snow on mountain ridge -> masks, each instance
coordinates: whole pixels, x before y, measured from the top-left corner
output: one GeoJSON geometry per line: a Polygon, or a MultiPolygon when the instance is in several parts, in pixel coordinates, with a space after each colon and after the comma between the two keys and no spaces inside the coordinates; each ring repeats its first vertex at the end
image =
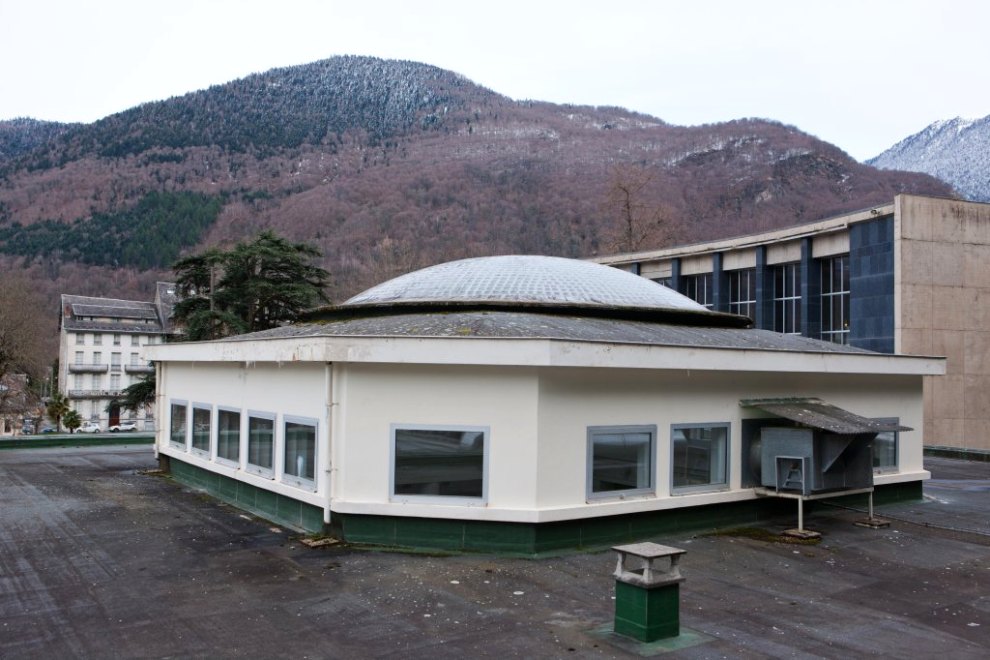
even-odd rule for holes
{"type": "Polygon", "coordinates": [[[899,142],[879,155],[865,162],[870,165],[882,169],[900,170],[926,173],[937,177],[953,186],[960,195],[971,201],[990,202],[990,115],[981,119],[966,119],[959,117],[934,122],[923,130],[899,142]]]}

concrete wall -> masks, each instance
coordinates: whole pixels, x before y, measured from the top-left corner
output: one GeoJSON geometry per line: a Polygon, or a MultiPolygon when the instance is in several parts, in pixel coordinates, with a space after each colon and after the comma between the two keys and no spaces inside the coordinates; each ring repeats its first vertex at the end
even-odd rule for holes
{"type": "Polygon", "coordinates": [[[329,441],[326,407],[328,385],[326,367],[319,363],[287,363],[283,365],[237,362],[233,363],[168,363],[162,366],[158,399],[159,430],[156,445],[159,451],[191,464],[270,491],[319,506],[324,506],[329,490],[329,441]],[[234,467],[216,462],[216,444],[214,439],[210,456],[204,456],[171,446],[168,439],[170,414],[169,407],[173,400],[210,405],[214,411],[213,418],[215,427],[217,406],[239,410],[244,417],[250,411],[276,413],[275,434],[275,473],[271,479],[244,471],[247,457],[243,440],[239,467],[234,467]],[[281,426],[284,415],[318,419],[315,477],[318,485],[315,493],[282,482],[280,459],[283,448],[281,426]]]}
{"type": "MultiPolygon", "coordinates": [[[[920,377],[813,374],[805,375],[748,372],[599,370],[584,369],[558,370],[543,370],[540,381],[540,507],[565,507],[585,502],[586,428],[597,425],[657,425],[657,446],[656,500],[649,508],[664,508],[739,499],[731,491],[740,489],[742,457],[742,419],[767,416],[758,411],[740,407],[739,399],[802,396],[817,397],[867,417],[900,417],[901,423],[916,430],[900,434],[899,476],[877,477],[877,483],[893,482],[907,475],[922,476],[922,397],[920,377]],[[672,496],[670,477],[670,434],[671,424],[730,423],[729,491],[672,496]]],[[[615,509],[615,503],[595,505],[615,509]]]]}
{"type": "Polygon", "coordinates": [[[754,498],[751,490],[741,488],[741,419],[765,415],[739,406],[741,397],[815,396],[869,417],[899,417],[902,423],[918,430],[901,434],[899,472],[877,476],[877,484],[922,480],[922,377],[814,373],[801,375],[766,372],[576,368],[499,367],[338,363],[331,368],[320,363],[240,364],[167,363],[162,373],[158,450],[189,464],[315,506],[326,507],[332,497],[332,510],[343,513],[521,522],[546,522],[741,501],[754,498]],[[248,473],[241,467],[224,465],[209,457],[169,445],[167,405],[173,400],[276,413],[276,457],[281,453],[280,421],[285,414],[318,419],[317,490],[313,493],[281,481],[277,458],[273,479],[248,473]],[[469,504],[390,497],[390,431],[393,424],[488,427],[487,501],[469,504]],[[655,495],[587,501],[586,492],[588,426],[656,425],[657,431],[655,495]],[[687,495],[670,494],[670,428],[672,424],[730,423],[729,488],[687,495]]]}
{"type": "Polygon", "coordinates": [[[903,353],[923,355],[943,355],[947,357],[946,376],[927,378],[925,386],[926,436],[928,444],[990,451],[990,205],[914,196],[897,196],[894,219],[898,223],[896,253],[898,260],[896,350],[903,353]]]}

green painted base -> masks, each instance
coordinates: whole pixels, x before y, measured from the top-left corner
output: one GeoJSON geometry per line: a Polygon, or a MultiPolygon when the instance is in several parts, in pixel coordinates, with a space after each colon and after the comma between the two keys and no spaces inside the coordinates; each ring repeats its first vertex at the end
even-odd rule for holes
{"type": "Polygon", "coordinates": [[[0,450],[8,449],[99,446],[122,445],[151,445],[154,441],[154,434],[150,433],[125,433],[127,434],[100,435],[66,434],[21,437],[0,439],[0,450]]]}
{"type": "Polygon", "coordinates": [[[625,636],[617,635],[612,624],[608,624],[588,631],[591,636],[620,649],[631,655],[642,657],[653,657],[667,654],[672,652],[686,649],[712,641],[717,638],[682,626],[679,635],[662,639],[650,643],[641,642],[625,636]]]}
{"type": "Polygon", "coordinates": [[[680,631],[679,612],[679,583],[648,589],[616,580],[614,632],[647,643],[678,636],[680,631]]]}
{"type": "Polygon", "coordinates": [[[324,532],[323,512],[321,508],[188,464],[172,456],[169,462],[171,475],[178,481],[189,486],[203,490],[222,501],[271,521],[298,531],[317,533],[324,532]]]}
{"type": "MultiPolygon", "coordinates": [[[[553,555],[580,550],[594,551],[608,548],[616,544],[697,532],[762,524],[781,517],[794,517],[793,503],[773,498],[725,504],[538,524],[333,513],[333,534],[350,543],[425,551],[482,552],[531,556],[553,555]]],[[[205,491],[227,503],[279,524],[302,531],[318,533],[326,532],[321,508],[199,468],[172,457],[167,468],[177,481],[205,491]]],[[[921,482],[877,488],[875,502],[921,498],[921,482]]]]}

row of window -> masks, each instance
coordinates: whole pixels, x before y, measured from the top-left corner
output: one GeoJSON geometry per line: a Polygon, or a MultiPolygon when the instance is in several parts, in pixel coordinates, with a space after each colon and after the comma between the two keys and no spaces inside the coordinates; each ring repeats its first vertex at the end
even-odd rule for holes
{"type": "MultiPolygon", "coordinates": [[[[391,492],[393,497],[421,496],[483,500],[487,497],[486,488],[488,427],[419,427],[393,425],[391,432],[391,492]]],[[[655,489],[656,426],[604,426],[589,428],[587,446],[587,498],[594,499],[653,493],[655,489]]],[[[677,425],[671,428],[672,443],[671,460],[672,487],[675,492],[725,488],[727,484],[728,424],[709,425],[677,425]]]]}
{"type": "MultiPolygon", "coordinates": [[[[394,424],[391,430],[391,491],[393,498],[414,496],[487,500],[486,486],[488,429],[484,427],[414,427],[394,424]]],[[[632,426],[597,426],[588,428],[586,494],[588,500],[654,494],[655,490],[657,426],[649,425],[632,426]]],[[[729,423],[673,425],[670,430],[670,481],[672,494],[683,494],[728,488],[729,423]]],[[[881,470],[896,469],[897,453],[897,433],[880,433],[874,442],[874,468],[881,470]]]]}
{"type": "Polygon", "coordinates": [[[270,479],[276,479],[288,484],[312,491],[316,491],[317,420],[259,411],[248,411],[207,404],[172,401],[170,405],[169,440],[171,445],[196,455],[270,479]]]}
{"type": "MultiPolygon", "coordinates": [[[[89,374],[89,389],[94,390],[102,390],[104,385],[103,374],[89,374]]],[[[122,388],[122,377],[120,373],[111,373],[109,376],[109,384],[108,388],[111,390],[118,390],[122,388]]],[[[85,382],[83,374],[72,374],[72,390],[81,390],[85,389],[85,382]]]]}
{"type": "MultiPolygon", "coordinates": [[[[316,490],[317,420],[213,406],[173,400],[170,417],[170,443],[176,447],[261,476],[311,490],[316,490]]],[[[443,498],[449,500],[487,501],[489,427],[391,425],[390,493],[393,498],[443,498]]],[[[590,500],[653,494],[655,490],[657,426],[651,425],[629,426],[592,426],[587,431],[586,496],[590,500]]],[[[670,459],[671,493],[680,494],[728,488],[729,423],[672,425],[670,429],[670,459]]],[[[874,442],[874,468],[882,469],[896,467],[897,433],[880,434],[874,442]]]]}
{"type": "MultiPolygon", "coordinates": [[[[88,343],[95,346],[103,345],[103,338],[104,334],[109,335],[113,346],[122,346],[122,333],[104,333],[94,332],[92,333],[75,333],[74,338],[75,345],[85,345],[88,343]]],[[[128,334],[130,346],[139,346],[145,344],[152,344],[157,343],[157,337],[153,335],[128,334]]]]}
{"type": "MultiPolygon", "coordinates": [[[[849,297],[850,291],[848,254],[820,260],[821,339],[842,344],[848,343],[849,323],[849,297]]],[[[772,266],[773,282],[773,330],[787,334],[801,334],[801,272],[799,263],[788,263],[772,266]]],[[[728,271],[728,308],[731,313],[747,316],[756,320],[756,272],[754,268],[728,271]]],[[[713,273],[681,276],[681,292],[708,308],[714,308],[713,273]]],[[[669,286],[670,277],[658,281],[669,286]]]]}
{"type": "MultiPolygon", "coordinates": [[[[122,353],[118,352],[111,352],[111,367],[120,367],[122,363],[122,353]]],[[[102,364],[103,355],[101,351],[94,351],[92,354],[92,364],[97,365],[102,364]]],[[[134,366],[140,365],[140,354],[137,352],[131,352],[129,358],[130,360],[129,365],[134,366]]],[[[75,351],[74,360],[76,365],[80,365],[84,364],[85,355],[84,351],[75,351]]]]}

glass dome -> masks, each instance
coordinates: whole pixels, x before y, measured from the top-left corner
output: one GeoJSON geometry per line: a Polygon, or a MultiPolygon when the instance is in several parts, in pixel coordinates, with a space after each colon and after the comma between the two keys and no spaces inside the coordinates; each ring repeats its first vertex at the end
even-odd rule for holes
{"type": "Polygon", "coordinates": [[[342,307],[357,306],[427,303],[487,303],[531,305],[555,305],[589,307],[637,309],[660,309],[707,312],[705,307],[673,290],[641,277],[612,267],[581,260],[543,256],[512,255],[465,259],[436,265],[392,279],[369,289],[342,303],[342,307]]]}

